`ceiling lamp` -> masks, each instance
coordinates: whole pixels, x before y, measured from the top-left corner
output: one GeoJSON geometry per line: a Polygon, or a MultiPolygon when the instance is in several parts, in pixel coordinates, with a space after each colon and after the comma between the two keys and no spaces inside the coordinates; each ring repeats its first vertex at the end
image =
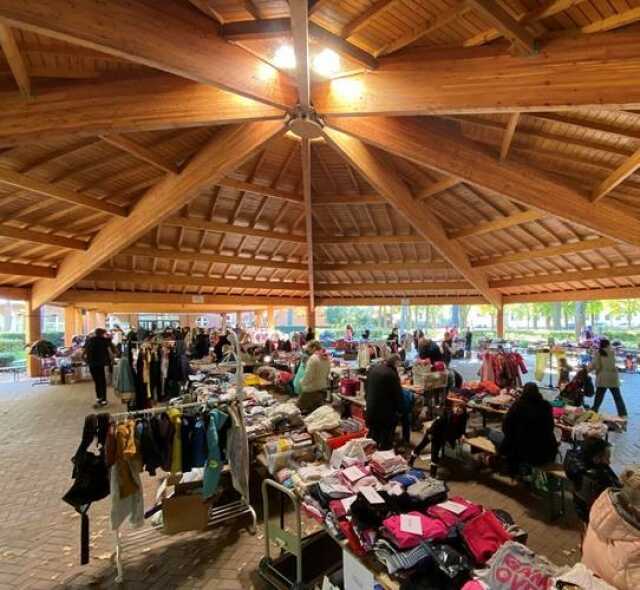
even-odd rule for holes
{"type": "Polygon", "coordinates": [[[328,77],[339,72],[341,67],[341,62],[340,57],[337,53],[330,49],[324,49],[316,55],[313,61],[313,68],[316,73],[324,77],[328,77]]]}
{"type": "Polygon", "coordinates": [[[282,45],[275,51],[272,62],[275,67],[282,69],[291,69],[295,68],[296,64],[296,59],[294,50],[292,46],[288,45],[282,45]]]}

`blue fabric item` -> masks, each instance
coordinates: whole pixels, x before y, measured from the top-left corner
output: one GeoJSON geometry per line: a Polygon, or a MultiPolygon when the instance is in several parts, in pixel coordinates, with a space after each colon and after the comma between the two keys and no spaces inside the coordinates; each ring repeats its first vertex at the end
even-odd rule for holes
{"type": "Polygon", "coordinates": [[[192,437],[192,461],[193,467],[204,467],[207,460],[207,434],[205,421],[202,417],[198,417],[194,425],[192,437]]]}
{"type": "Polygon", "coordinates": [[[405,473],[395,476],[390,480],[399,483],[405,488],[425,478],[425,473],[419,470],[413,469],[405,473]]]}
{"type": "Polygon", "coordinates": [[[136,390],[134,378],[131,366],[127,357],[123,356],[119,362],[116,377],[114,381],[115,382],[114,389],[120,393],[134,393],[136,390]]]}
{"type": "Polygon", "coordinates": [[[219,432],[228,418],[228,415],[216,409],[210,411],[210,420],[207,432],[207,437],[208,457],[204,472],[203,491],[203,496],[206,499],[214,495],[218,487],[221,473],[223,465],[221,451],[219,444],[219,432]]]}

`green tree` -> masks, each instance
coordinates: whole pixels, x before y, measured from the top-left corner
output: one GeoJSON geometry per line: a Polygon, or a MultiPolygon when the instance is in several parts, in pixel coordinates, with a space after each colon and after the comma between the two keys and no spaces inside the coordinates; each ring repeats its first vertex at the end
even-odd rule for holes
{"type": "Polygon", "coordinates": [[[608,302],[607,306],[611,314],[615,317],[622,317],[626,319],[627,326],[631,328],[635,316],[640,313],[640,299],[626,299],[624,300],[616,300],[608,302]]]}

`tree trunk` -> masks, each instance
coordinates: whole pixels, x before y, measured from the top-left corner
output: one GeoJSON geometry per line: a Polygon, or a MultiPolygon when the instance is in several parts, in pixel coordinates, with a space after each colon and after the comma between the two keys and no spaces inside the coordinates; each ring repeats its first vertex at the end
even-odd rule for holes
{"type": "Polygon", "coordinates": [[[552,316],[553,326],[554,330],[561,330],[562,314],[562,308],[560,302],[555,302],[557,303],[553,303],[552,312],[552,316]]]}
{"type": "Polygon", "coordinates": [[[583,329],[585,325],[586,315],[585,311],[585,307],[586,307],[584,302],[576,302],[575,307],[575,329],[576,339],[579,340],[583,329]]]}

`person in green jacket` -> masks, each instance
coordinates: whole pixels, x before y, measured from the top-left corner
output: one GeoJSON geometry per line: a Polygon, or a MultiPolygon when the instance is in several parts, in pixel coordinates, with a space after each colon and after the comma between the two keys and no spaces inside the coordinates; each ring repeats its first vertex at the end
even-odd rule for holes
{"type": "Polygon", "coordinates": [[[594,356],[592,363],[592,368],[596,375],[596,390],[594,403],[592,409],[597,412],[602,404],[607,389],[611,390],[619,417],[627,417],[627,410],[620,389],[620,379],[616,365],[615,352],[611,347],[609,340],[603,338],[600,342],[600,346],[598,351],[594,356]]]}

